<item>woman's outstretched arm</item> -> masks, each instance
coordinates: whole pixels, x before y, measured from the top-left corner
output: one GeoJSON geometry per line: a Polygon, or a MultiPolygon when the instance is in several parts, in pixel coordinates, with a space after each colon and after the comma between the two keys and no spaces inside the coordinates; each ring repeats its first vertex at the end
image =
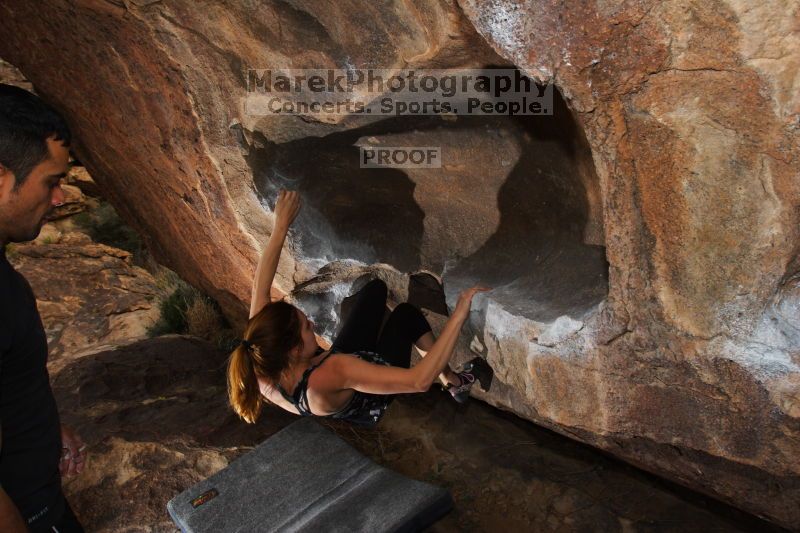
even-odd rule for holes
{"type": "Polygon", "coordinates": [[[344,355],[331,357],[332,368],[325,375],[336,388],[351,389],[374,394],[394,394],[426,391],[447,365],[452,355],[462,327],[469,315],[472,299],[474,294],[491,289],[484,287],[472,287],[461,294],[455,310],[426,356],[410,369],[383,366],[363,361],[357,358],[344,355]]]}
{"type": "Polygon", "coordinates": [[[300,198],[298,192],[281,190],[276,203],[275,214],[275,224],[268,242],[263,251],[255,273],[251,297],[250,318],[257,314],[265,305],[271,301],[270,293],[283,245],[291,225],[300,209],[300,198]]]}

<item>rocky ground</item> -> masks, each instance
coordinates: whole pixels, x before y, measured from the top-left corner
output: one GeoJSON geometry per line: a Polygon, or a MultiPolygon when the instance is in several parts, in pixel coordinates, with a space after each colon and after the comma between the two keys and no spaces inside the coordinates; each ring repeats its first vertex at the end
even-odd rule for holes
{"type": "MultiPolygon", "coordinates": [[[[461,407],[439,390],[432,391],[398,400],[376,429],[356,429],[343,423],[328,423],[335,432],[376,461],[409,476],[448,487],[453,493],[456,508],[431,530],[437,531],[769,531],[767,524],[671,486],[587,448],[474,400],[461,407]]],[[[226,404],[224,367],[227,354],[196,338],[175,335],[150,339],[73,360],[54,375],[53,382],[64,421],[76,427],[87,441],[90,458],[85,473],[66,482],[66,492],[88,531],[176,531],[166,512],[166,501],[195,482],[209,476],[296,418],[277,408],[268,408],[255,426],[239,421],[226,404]]]]}

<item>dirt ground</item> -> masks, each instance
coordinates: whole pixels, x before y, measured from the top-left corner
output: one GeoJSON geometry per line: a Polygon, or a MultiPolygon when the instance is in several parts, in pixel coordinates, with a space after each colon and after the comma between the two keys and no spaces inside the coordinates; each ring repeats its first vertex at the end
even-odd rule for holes
{"type": "Polygon", "coordinates": [[[432,390],[426,394],[406,397],[395,403],[375,430],[358,430],[338,424],[333,428],[343,437],[378,462],[411,477],[447,487],[452,491],[455,509],[430,530],[435,532],[467,531],[763,531],[770,528],[759,520],[658,479],[585,446],[474,400],[461,407],[442,391],[432,390]]]}
{"type": "MultiPolygon", "coordinates": [[[[435,532],[466,531],[769,531],[771,526],[743,513],[668,484],[594,450],[474,400],[459,406],[442,390],[432,389],[429,393],[404,396],[395,401],[376,428],[360,429],[339,421],[324,424],[374,460],[407,476],[449,488],[453,496],[455,509],[429,530],[435,532]]],[[[87,443],[90,456],[86,472],[65,483],[67,496],[88,531],[176,531],[165,510],[168,499],[213,473],[297,418],[277,408],[267,408],[256,425],[248,425],[238,420],[227,405],[224,371],[226,355],[208,343],[190,337],[167,336],[77,358],[52,376],[63,421],[76,427],[87,443]]]]}

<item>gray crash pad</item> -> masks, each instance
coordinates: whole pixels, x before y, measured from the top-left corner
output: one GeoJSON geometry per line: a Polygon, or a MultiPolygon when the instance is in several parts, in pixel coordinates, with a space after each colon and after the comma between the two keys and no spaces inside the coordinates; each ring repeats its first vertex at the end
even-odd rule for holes
{"type": "Polygon", "coordinates": [[[447,490],[408,478],[378,465],[362,455],[332,432],[310,418],[303,418],[283,429],[218,473],[177,495],[166,505],[171,517],[184,533],[207,533],[292,531],[337,532],[408,532],[422,530],[447,513],[452,508],[452,498],[447,490]]]}

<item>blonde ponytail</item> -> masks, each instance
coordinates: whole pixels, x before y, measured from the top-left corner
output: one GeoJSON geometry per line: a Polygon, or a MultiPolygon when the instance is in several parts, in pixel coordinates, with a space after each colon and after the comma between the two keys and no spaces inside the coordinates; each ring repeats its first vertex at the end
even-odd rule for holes
{"type": "Polygon", "coordinates": [[[251,352],[252,348],[248,348],[244,344],[240,344],[232,353],[229,360],[227,376],[229,401],[235,412],[248,423],[255,423],[262,409],[263,402],[251,352]]]}
{"type": "Polygon", "coordinates": [[[248,323],[243,335],[244,339],[232,353],[229,359],[227,375],[229,401],[236,413],[248,423],[255,423],[266,400],[260,393],[259,377],[269,386],[276,386],[290,365],[289,351],[302,343],[301,322],[298,309],[286,302],[278,301],[267,304],[248,323]]]}

